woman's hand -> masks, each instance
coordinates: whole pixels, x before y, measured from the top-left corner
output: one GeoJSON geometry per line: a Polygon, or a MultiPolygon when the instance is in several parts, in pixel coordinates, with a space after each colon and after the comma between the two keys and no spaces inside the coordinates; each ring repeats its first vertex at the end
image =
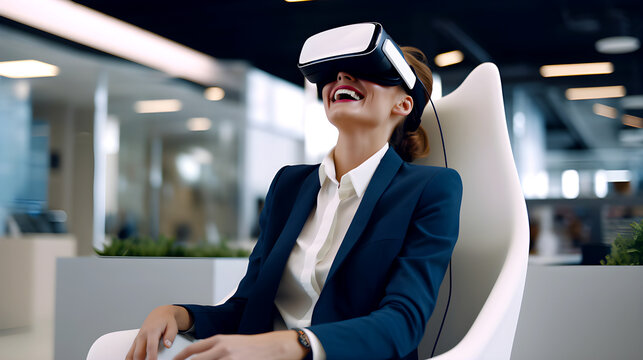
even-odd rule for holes
{"type": "Polygon", "coordinates": [[[240,359],[272,359],[295,360],[303,359],[307,352],[298,342],[298,335],[296,331],[292,330],[286,330],[282,331],[276,331],[255,335],[218,335],[202,340],[191,345],[182,350],[173,360],[183,360],[188,358],[189,356],[194,355],[190,360],[216,360],[223,359],[227,360],[240,359]]]}
{"type": "Polygon", "coordinates": [[[172,344],[179,330],[186,330],[191,327],[192,321],[188,312],[184,307],[169,305],[164,305],[156,308],[150,313],[143,323],[126,357],[126,360],[156,360],[158,352],[159,342],[162,340],[165,347],[169,348],[172,344]]]}

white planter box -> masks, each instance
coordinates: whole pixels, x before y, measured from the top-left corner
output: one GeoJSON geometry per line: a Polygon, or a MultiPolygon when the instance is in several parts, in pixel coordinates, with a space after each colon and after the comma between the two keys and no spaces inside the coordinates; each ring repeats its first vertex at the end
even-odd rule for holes
{"type": "Polygon", "coordinates": [[[511,358],[520,360],[563,359],[569,360],[602,359],[640,359],[643,352],[643,272],[643,266],[540,266],[530,265],[527,274],[525,290],[511,358]]]}
{"type": "Polygon", "coordinates": [[[235,288],[245,273],[248,258],[159,258],[137,257],[82,257],[77,258],[58,259],[57,266],[55,324],[55,359],[84,359],[92,343],[101,335],[114,331],[138,328],[150,311],[159,305],[177,303],[215,304],[235,288]]]}

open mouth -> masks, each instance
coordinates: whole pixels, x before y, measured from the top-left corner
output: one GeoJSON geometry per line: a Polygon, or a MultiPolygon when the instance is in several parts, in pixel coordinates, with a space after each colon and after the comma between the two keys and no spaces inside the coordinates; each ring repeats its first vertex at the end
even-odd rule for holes
{"type": "Polygon", "coordinates": [[[335,90],[333,97],[333,102],[346,101],[358,101],[363,99],[364,95],[355,89],[351,87],[347,86],[342,86],[335,90]]]}

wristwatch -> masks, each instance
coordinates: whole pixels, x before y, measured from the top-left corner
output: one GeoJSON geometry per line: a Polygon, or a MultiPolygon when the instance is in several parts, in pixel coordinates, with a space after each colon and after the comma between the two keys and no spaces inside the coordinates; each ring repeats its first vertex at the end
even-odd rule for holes
{"type": "Polygon", "coordinates": [[[300,328],[295,328],[292,330],[295,330],[298,334],[298,340],[301,345],[307,350],[311,350],[311,347],[309,339],[305,332],[300,328]]]}

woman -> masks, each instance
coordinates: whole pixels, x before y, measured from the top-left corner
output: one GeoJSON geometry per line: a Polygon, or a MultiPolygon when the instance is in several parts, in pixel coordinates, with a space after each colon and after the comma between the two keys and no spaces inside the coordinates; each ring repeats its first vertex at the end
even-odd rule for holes
{"type": "MultiPolygon", "coordinates": [[[[379,74],[380,70],[369,71],[343,60],[336,63],[348,69],[335,71],[318,82],[328,120],[340,131],[337,144],[321,164],[283,167],[273,179],[260,220],[261,234],[249,260],[247,272],[233,297],[221,306],[179,305],[161,306],[152,311],[144,322],[126,359],[156,358],[159,341],[169,348],[179,331],[188,331],[202,340],[185,348],[176,359],[254,359],[417,359],[417,348],[437,298],[437,293],[457,238],[462,187],[459,175],[452,169],[413,165],[406,162],[428,154],[428,141],[419,119],[432,87],[432,75],[420,50],[402,47],[404,58],[423,87],[419,98],[407,78],[391,86],[391,74],[379,74]]],[[[396,57],[387,55],[393,64],[396,57]]],[[[386,33],[372,37],[380,39],[386,33]]]]}

